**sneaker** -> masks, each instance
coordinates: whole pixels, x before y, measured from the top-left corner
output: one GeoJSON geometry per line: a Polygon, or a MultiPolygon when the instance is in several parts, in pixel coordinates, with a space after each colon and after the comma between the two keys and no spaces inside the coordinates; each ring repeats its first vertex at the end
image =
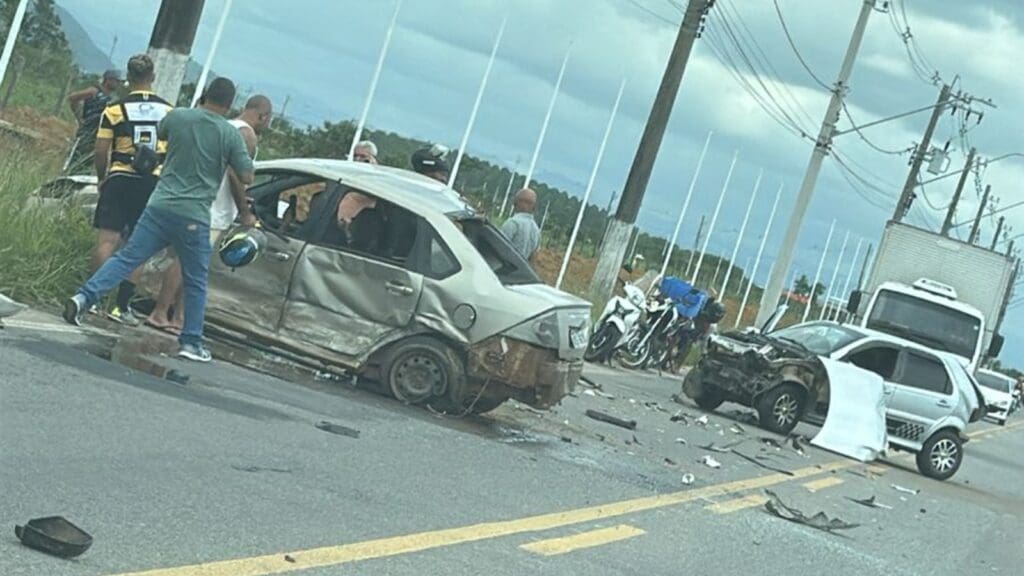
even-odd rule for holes
{"type": "Polygon", "coordinates": [[[201,344],[182,344],[177,355],[178,357],[198,362],[206,363],[212,361],[212,356],[208,350],[201,344]]]}
{"type": "Polygon", "coordinates": [[[107,313],[107,317],[112,320],[121,324],[132,327],[138,326],[141,324],[140,320],[136,317],[130,307],[123,310],[115,306],[111,311],[107,313]]]}
{"type": "Polygon", "coordinates": [[[65,302],[62,318],[68,323],[77,326],[82,326],[82,317],[86,303],[84,296],[79,294],[75,294],[65,302]]]}
{"type": "Polygon", "coordinates": [[[98,315],[100,314],[100,310],[98,306],[99,305],[94,304],[88,308],[87,313],[93,315],[98,315]]]}

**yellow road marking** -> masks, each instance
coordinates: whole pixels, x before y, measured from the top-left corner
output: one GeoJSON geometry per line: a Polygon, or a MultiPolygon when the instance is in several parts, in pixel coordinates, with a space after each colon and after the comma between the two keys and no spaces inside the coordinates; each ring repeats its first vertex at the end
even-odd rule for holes
{"type": "Polygon", "coordinates": [[[726,514],[753,507],[760,506],[767,502],[767,498],[759,494],[753,494],[747,496],[714,504],[704,508],[718,514],[726,514]]]}
{"type": "Polygon", "coordinates": [[[843,479],[833,476],[809,482],[803,484],[803,487],[812,492],[816,492],[826,488],[838,485],[843,483],[843,479]]]}
{"type": "Polygon", "coordinates": [[[611,528],[601,529],[591,531],[566,537],[556,538],[534,542],[520,546],[521,549],[545,556],[550,556],[562,554],[582,549],[590,548],[639,536],[646,532],[641,529],[627,525],[620,525],[611,528]]]}
{"type": "Polygon", "coordinates": [[[798,480],[855,466],[853,461],[839,461],[793,470],[792,475],[774,474],[699,488],[510,520],[492,522],[339,545],[287,552],[294,562],[285,561],[286,552],[184,566],[125,573],[116,576],[264,576],[380,558],[497,538],[517,534],[536,532],[607,519],[726,495],[737,492],[760,489],[793,480],[798,480]]]}
{"type": "Polygon", "coordinates": [[[877,475],[881,475],[888,471],[886,467],[874,464],[870,465],[865,468],[870,472],[877,475]]]}

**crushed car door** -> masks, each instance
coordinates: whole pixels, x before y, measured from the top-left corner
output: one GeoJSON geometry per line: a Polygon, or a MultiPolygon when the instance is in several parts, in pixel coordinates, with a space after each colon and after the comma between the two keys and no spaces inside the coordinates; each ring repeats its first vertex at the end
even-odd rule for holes
{"type": "Polygon", "coordinates": [[[423,287],[423,274],[409,270],[405,264],[417,231],[417,219],[408,212],[382,202],[370,208],[370,200],[359,213],[373,224],[366,233],[365,243],[353,242],[349,233],[331,229],[340,226],[335,218],[341,197],[349,193],[363,194],[344,189],[333,201],[314,209],[327,218],[328,225],[319,227],[296,264],[281,326],[281,335],[354,358],[373,352],[378,343],[412,323],[423,287]],[[390,223],[403,226],[397,231],[390,223]]]}
{"type": "MultiPolygon", "coordinates": [[[[262,224],[265,242],[256,261],[235,270],[227,266],[215,255],[210,266],[207,310],[211,318],[222,321],[244,331],[249,330],[267,335],[277,331],[294,268],[306,243],[299,233],[301,222],[296,219],[293,201],[291,208],[285,198],[291,198],[301,191],[320,192],[328,185],[322,179],[301,173],[287,172],[259,172],[256,184],[247,191],[253,201],[253,210],[262,224]]],[[[245,229],[241,226],[236,226],[223,233],[224,240],[245,229]]]]}
{"type": "Polygon", "coordinates": [[[934,423],[949,415],[955,407],[957,399],[945,365],[937,358],[926,353],[915,350],[904,350],[895,379],[895,392],[889,404],[890,417],[895,420],[890,427],[890,434],[916,442],[924,442],[924,436],[934,423]]]}

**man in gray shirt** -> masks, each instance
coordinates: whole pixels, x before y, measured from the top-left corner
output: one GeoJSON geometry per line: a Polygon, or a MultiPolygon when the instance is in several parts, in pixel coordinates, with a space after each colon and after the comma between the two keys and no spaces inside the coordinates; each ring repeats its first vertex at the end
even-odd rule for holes
{"type": "Polygon", "coordinates": [[[537,201],[537,194],[531,188],[524,188],[515,195],[515,214],[502,225],[501,230],[520,254],[526,259],[530,261],[538,249],[540,240],[540,231],[534,217],[537,201]]]}
{"type": "MultiPolygon", "coordinates": [[[[175,109],[166,115],[158,126],[158,139],[168,141],[168,150],[159,181],[136,227],[125,246],[111,258],[66,302],[63,317],[68,323],[80,325],[82,314],[135,269],[162,249],[172,245],[180,261],[184,283],[184,328],[179,338],[179,357],[206,363],[212,358],[202,343],[209,261],[211,256],[210,231],[210,210],[226,171],[229,177],[244,185],[252,184],[254,176],[254,165],[240,132],[224,119],[235,97],[235,85],[225,77],[212,81],[196,109],[175,109]]],[[[243,186],[237,186],[234,196],[243,224],[254,225],[256,220],[248,208],[243,186]]]]}

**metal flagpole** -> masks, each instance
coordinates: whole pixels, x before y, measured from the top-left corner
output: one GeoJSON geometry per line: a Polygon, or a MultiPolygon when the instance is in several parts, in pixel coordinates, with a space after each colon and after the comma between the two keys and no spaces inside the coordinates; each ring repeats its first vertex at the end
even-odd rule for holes
{"type": "Polygon", "coordinates": [[[224,6],[217,26],[211,47],[196,85],[190,106],[195,107],[204,91],[213,60],[219,45],[223,30],[230,11],[233,0],[225,0],[224,6]]]}
{"type": "MultiPolygon", "coordinates": [[[[849,294],[850,286],[853,278],[856,273],[856,268],[863,242],[863,238],[859,238],[857,244],[850,266],[850,269],[845,282],[842,294],[847,295],[849,294]]],[[[833,321],[838,321],[841,311],[837,308],[834,312],[833,317],[833,321]]]]}
{"type": "Polygon", "coordinates": [[[16,9],[14,15],[4,46],[2,54],[0,54],[0,85],[3,81],[12,55],[16,40],[20,31],[28,5],[28,0],[21,0],[16,9]]]}
{"type": "Polygon", "coordinates": [[[696,183],[702,168],[703,162],[713,134],[713,132],[709,131],[701,153],[699,157],[696,169],[691,179],[690,185],[678,218],[676,224],[674,231],[668,244],[661,268],[659,273],[659,277],[664,277],[677,241],[680,230],[694,191],[696,183]]]}
{"type": "Polygon", "coordinates": [[[384,43],[379,55],[375,71],[372,77],[370,86],[358,124],[352,140],[348,154],[348,159],[352,160],[354,156],[355,147],[361,140],[370,107],[375,94],[380,75],[386,58],[402,4],[402,0],[396,0],[395,8],[388,28],[385,37],[384,43]]]}
{"type": "Polygon", "coordinates": [[[540,222],[539,229],[540,233],[543,233],[550,207],[551,201],[550,199],[545,205],[545,209],[540,222]]]}
{"type": "Polygon", "coordinates": [[[561,85],[572,48],[571,43],[564,57],[561,66],[546,113],[542,126],[541,131],[534,149],[532,158],[527,171],[524,186],[528,188],[532,179],[541,148],[544,141],[553,110],[559,94],[561,85]]]}
{"type": "Polygon", "coordinates": [[[496,38],[474,103],[471,112],[470,117],[457,152],[456,158],[451,170],[448,182],[449,188],[454,186],[459,169],[471,133],[474,126],[479,107],[486,88],[495,59],[500,44],[506,27],[507,19],[503,19],[502,23],[496,38]]]}
{"type": "Polygon", "coordinates": [[[808,301],[801,321],[806,323],[810,310],[813,305],[817,286],[820,280],[820,276],[822,271],[835,228],[836,220],[833,220],[831,224],[825,245],[811,286],[811,290],[808,296],[808,301]]]}
{"type": "Polygon", "coordinates": [[[626,82],[623,78],[613,106],[588,182],[569,240],[555,285],[556,290],[560,287],[565,275],[584,214],[591,193],[598,173],[619,106],[626,82]]]}
{"type": "Polygon", "coordinates": [[[728,265],[722,288],[720,292],[724,298],[732,273],[735,262],[739,252],[758,192],[763,175],[763,169],[761,169],[758,174],[748,205],[746,212],[741,225],[735,245],[728,263],[728,265]]]}
{"type": "Polygon", "coordinates": [[[730,181],[738,158],[738,151],[736,151],[730,165],[718,202],[707,231],[704,242],[693,273],[691,279],[691,284],[695,286],[699,275],[701,266],[705,257],[709,242],[715,226],[730,181]]]}
{"type": "Polygon", "coordinates": [[[826,311],[830,303],[834,289],[834,285],[838,277],[838,275],[848,242],[850,234],[848,230],[844,237],[844,238],[829,285],[827,288],[827,293],[825,303],[820,312],[819,316],[819,320],[824,319],[826,311]]]}
{"type": "Polygon", "coordinates": [[[503,200],[502,204],[498,213],[498,217],[504,216],[505,209],[508,202],[517,173],[520,160],[518,157],[512,171],[503,200]]]}
{"type": "MultiPolygon", "coordinates": [[[[767,224],[760,243],[748,284],[741,303],[740,310],[744,310],[748,301],[754,279],[758,271],[760,263],[767,240],[772,228],[777,210],[780,201],[783,185],[780,183],[767,224]]],[[[738,327],[741,315],[738,315],[736,323],[733,328],[738,327]]]]}

